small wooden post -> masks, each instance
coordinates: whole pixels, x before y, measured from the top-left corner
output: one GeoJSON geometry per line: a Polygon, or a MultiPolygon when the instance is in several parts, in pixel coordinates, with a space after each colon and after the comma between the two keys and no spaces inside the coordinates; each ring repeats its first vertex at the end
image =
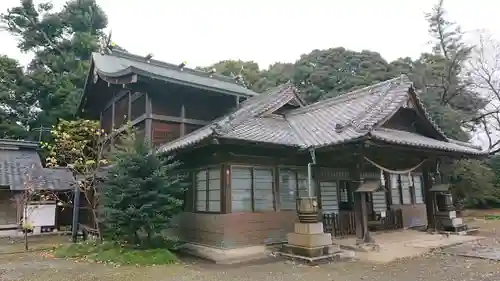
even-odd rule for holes
{"type": "Polygon", "coordinates": [[[363,182],[362,174],[364,161],[364,154],[362,148],[357,152],[356,162],[351,172],[352,185],[352,189],[354,197],[354,206],[356,225],[356,229],[357,243],[360,244],[367,242],[371,240],[370,236],[368,232],[368,228],[367,215],[368,217],[367,209],[366,194],[363,192],[354,192],[359,188],[363,182]]]}
{"type": "Polygon", "coordinates": [[[80,192],[79,186],[75,186],[73,202],[73,209],[72,228],[72,239],[73,243],[77,243],[77,239],[79,220],[80,192]]]}
{"type": "Polygon", "coordinates": [[[436,229],[435,221],[434,194],[430,191],[432,187],[433,182],[430,173],[430,164],[433,162],[428,161],[428,163],[425,163],[423,169],[423,176],[424,198],[426,208],[427,222],[427,229],[428,231],[436,229]]]}

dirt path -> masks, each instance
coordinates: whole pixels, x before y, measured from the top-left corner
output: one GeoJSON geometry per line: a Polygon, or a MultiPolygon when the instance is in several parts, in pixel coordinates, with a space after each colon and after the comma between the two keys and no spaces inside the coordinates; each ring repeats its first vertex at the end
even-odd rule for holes
{"type": "MultiPolygon", "coordinates": [[[[232,281],[236,280],[251,281],[292,281],[296,280],[319,281],[355,281],[359,280],[388,281],[413,281],[417,280],[436,281],[468,280],[473,281],[495,281],[500,280],[500,263],[481,259],[467,258],[437,253],[406,260],[402,260],[384,265],[365,264],[358,262],[340,262],[313,267],[295,264],[279,260],[270,263],[248,266],[225,266],[209,265],[190,261],[177,265],[161,267],[115,267],[98,264],[92,264],[67,260],[59,260],[42,256],[38,252],[12,255],[0,254],[0,281],[18,280],[37,281],[65,281],[70,280],[77,281],[81,280],[90,281],[126,281],[130,280],[153,281],[185,280],[200,281],[232,281]]],[[[497,245],[500,238],[500,221],[491,221],[479,220],[475,223],[481,227],[481,235],[487,234],[489,241],[497,245]]]]}
{"type": "Polygon", "coordinates": [[[416,280],[437,281],[455,280],[490,281],[500,280],[500,263],[478,259],[470,259],[446,255],[436,254],[400,261],[385,265],[373,265],[356,262],[341,262],[314,267],[299,265],[282,261],[260,265],[236,267],[209,266],[197,264],[184,264],[162,267],[147,267],[143,268],[131,267],[116,267],[63,260],[56,260],[33,254],[7,255],[0,256],[0,280],[4,281],[17,280],[28,280],[32,281],[45,280],[49,281],[86,280],[115,281],[142,280],[146,281],[151,280],[165,281],[172,280],[221,281],[245,280],[252,281],[282,280],[291,281],[295,280],[322,281],[329,280],[344,281],[369,280],[392,281],[412,281],[416,280]]]}

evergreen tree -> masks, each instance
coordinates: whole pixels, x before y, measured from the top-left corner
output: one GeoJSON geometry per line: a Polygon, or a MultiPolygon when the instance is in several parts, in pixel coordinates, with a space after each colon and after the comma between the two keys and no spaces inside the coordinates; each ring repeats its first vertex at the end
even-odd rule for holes
{"type": "Polygon", "coordinates": [[[184,190],[181,179],[175,171],[179,164],[172,157],[162,158],[151,152],[150,146],[142,141],[135,139],[134,134],[130,134],[130,137],[122,138],[121,143],[113,153],[113,160],[114,166],[109,170],[107,179],[103,184],[102,190],[103,194],[103,215],[104,235],[112,240],[124,242],[132,242],[143,246],[151,242],[151,238],[165,228],[173,216],[181,212],[183,203],[182,198],[184,190]],[[141,239],[145,236],[146,240],[141,239]]]}
{"type": "Polygon", "coordinates": [[[51,1],[20,0],[18,5],[1,12],[0,23],[5,30],[18,39],[18,49],[23,52],[32,52],[34,56],[24,74],[29,83],[24,84],[23,93],[20,97],[29,98],[27,108],[37,108],[28,118],[14,120],[29,128],[48,127],[56,124],[59,119],[71,120],[75,119],[75,112],[83,90],[84,84],[89,68],[91,53],[99,50],[101,40],[105,37],[103,31],[107,24],[107,18],[104,12],[95,0],[68,0],[60,10],[55,9],[51,1]]]}

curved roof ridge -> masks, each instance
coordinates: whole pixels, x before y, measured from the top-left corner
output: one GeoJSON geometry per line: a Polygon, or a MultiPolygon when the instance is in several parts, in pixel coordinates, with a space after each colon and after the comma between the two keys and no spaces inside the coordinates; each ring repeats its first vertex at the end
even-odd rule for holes
{"type": "Polygon", "coordinates": [[[322,100],[316,102],[294,110],[288,114],[293,115],[298,114],[314,110],[328,106],[333,103],[343,102],[360,97],[365,96],[372,93],[375,88],[381,87],[389,83],[392,83],[399,80],[401,81],[400,83],[406,82],[410,82],[408,76],[403,74],[397,77],[374,84],[342,94],[337,96],[322,100]]]}
{"type": "MultiPolygon", "coordinates": [[[[169,68],[175,70],[179,70],[179,66],[172,63],[167,62],[159,60],[151,59],[147,62],[144,57],[136,54],[131,53],[118,50],[112,50],[111,54],[102,54],[98,52],[94,52],[93,55],[96,54],[103,56],[106,55],[118,57],[128,59],[134,60],[142,63],[146,63],[160,67],[169,68]]],[[[187,67],[184,67],[182,71],[185,71],[197,75],[205,76],[206,77],[223,81],[239,85],[235,80],[229,77],[220,74],[214,73],[212,74],[208,72],[187,67]]]]}
{"type": "Polygon", "coordinates": [[[424,115],[431,124],[438,134],[442,135],[441,136],[444,140],[448,140],[449,139],[444,132],[440,127],[435,121],[427,110],[420,96],[416,90],[415,90],[412,85],[411,92],[412,92],[416,102],[419,107],[423,113],[424,115]]]}
{"type": "Polygon", "coordinates": [[[295,87],[290,83],[286,83],[267,91],[267,92],[250,98],[243,103],[238,109],[215,120],[209,124],[193,132],[166,144],[162,145],[158,150],[160,152],[166,152],[177,149],[199,142],[208,137],[215,135],[223,135],[229,132],[234,128],[248,119],[257,117],[269,111],[275,110],[287,103],[294,97],[294,91],[295,87]]]}

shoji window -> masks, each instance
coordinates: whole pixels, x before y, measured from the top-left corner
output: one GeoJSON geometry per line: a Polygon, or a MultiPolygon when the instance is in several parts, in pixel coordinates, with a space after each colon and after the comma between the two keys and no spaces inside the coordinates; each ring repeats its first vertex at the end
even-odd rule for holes
{"type": "Polygon", "coordinates": [[[274,174],[272,168],[268,168],[238,167],[232,167],[231,191],[232,207],[232,212],[245,212],[274,211],[274,174]]]}
{"type": "Polygon", "coordinates": [[[338,190],[337,181],[331,181],[327,182],[320,182],[321,199],[322,209],[323,213],[338,213],[339,209],[338,196],[338,190]]]}
{"type": "Polygon", "coordinates": [[[297,181],[297,176],[295,171],[287,169],[280,169],[279,173],[280,181],[279,179],[280,188],[279,186],[280,204],[280,208],[283,210],[292,210],[296,208],[297,181]]]}
{"type": "Polygon", "coordinates": [[[401,203],[400,191],[399,186],[399,175],[396,175],[392,174],[389,176],[390,180],[390,184],[391,194],[392,204],[396,205],[400,205],[401,203]]]}
{"type": "Polygon", "coordinates": [[[205,212],[221,212],[221,193],[220,168],[210,168],[212,169],[202,170],[197,172],[195,180],[195,201],[196,211],[205,212]]]}
{"type": "Polygon", "coordinates": [[[410,186],[411,186],[410,177],[409,179],[408,175],[400,175],[401,190],[402,198],[402,203],[405,204],[412,204],[412,196],[410,186]]]}
{"type": "Polygon", "coordinates": [[[423,196],[423,192],[422,181],[421,176],[413,176],[413,180],[415,199],[415,203],[418,204],[422,204],[424,203],[423,196]]]}
{"type": "MultiPolygon", "coordinates": [[[[280,178],[279,182],[280,186],[279,190],[280,192],[280,208],[283,210],[292,210],[296,209],[296,197],[305,197],[309,196],[308,179],[307,172],[303,170],[288,169],[284,168],[279,171],[280,178]]],[[[313,179],[312,184],[312,194],[315,195],[316,183],[313,179]]]]}

